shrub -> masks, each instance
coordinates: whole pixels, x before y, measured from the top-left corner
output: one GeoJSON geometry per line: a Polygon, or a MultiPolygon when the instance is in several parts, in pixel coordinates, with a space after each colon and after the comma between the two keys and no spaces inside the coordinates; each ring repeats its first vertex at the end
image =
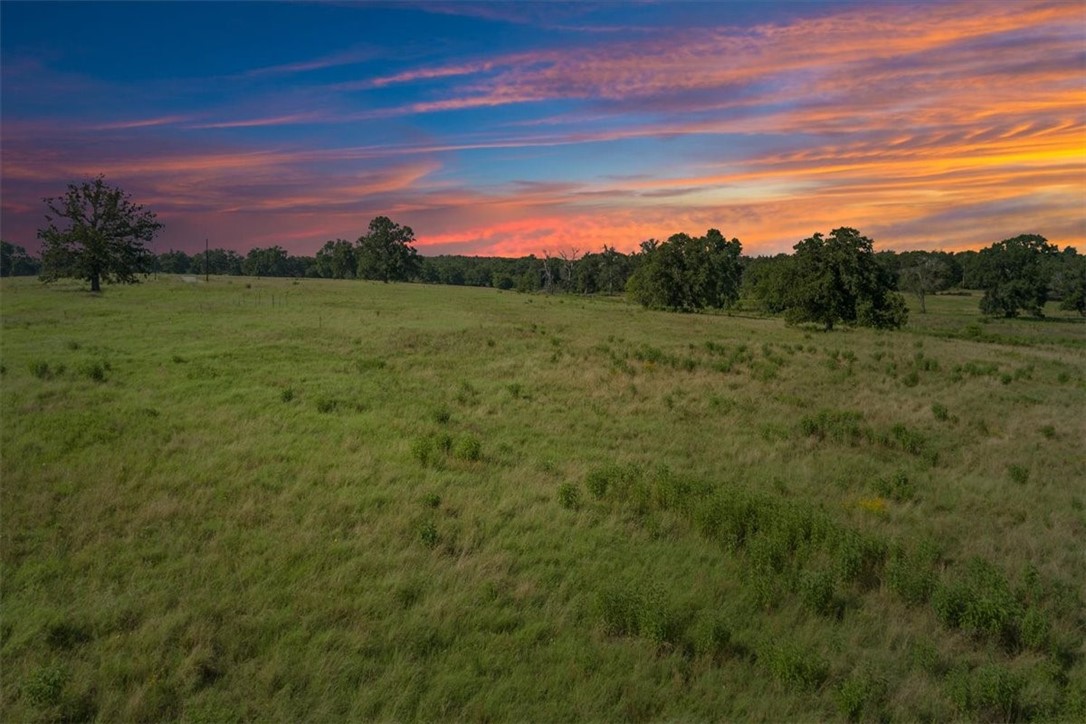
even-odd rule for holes
{"type": "Polygon", "coordinates": [[[560,485],[558,489],[558,500],[560,505],[566,509],[575,510],[579,508],[581,503],[580,498],[580,489],[576,484],[569,482],[565,482],[560,485]]]}
{"type": "Polygon", "coordinates": [[[425,521],[419,525],[417,533],[420,541],[427,547],[432,549],[436,547],[440,541],[440,537],[436,525],[433,521],[425,521]]]}
{"type": "Polygon", "coordinates": [[[287,388],[282,390],[280,394],[280,398],[282,402],[287,403],[291,402],[295,396],[295,391],[291,388],[287,388]]]}
{"type": "Polygon", "coordinates": [[[68,679],[68,673],[61,665],[53,663],[40,667],[28,678],[23,687],[23,691],[31,703],[37,706],[52,706],[60,703],[63,689],[68,679]]]}
{"type": "Polygon", "coordinates": [[[733,650],[731,631],[722,616],[716,613],[702,613],[686,631],[684,637],[688,650],[695,655],[702,655],[719,658],[724,656],[733,650]]]}
{"type": "Polygon", "coordinates": [[[916,495],[912,484],[907,475],[904,471],[898,471],[892,476],[885,478],[881,478],[876,481],[875,488],[878,493],[887,498],[901,502],[911,500],[916,495]]]}
{"type": "Polygon", "coordinates": [[[1025,707],[1022,701],[1022,694],[1025,683],[1022,677],[997,664],[987,664],[970,671],[959,667],[947,678],[947,694],[961,713],[979,719],[994,721],[1017,721],[1023,718],[1025,707]]]}
{"type": "Polygon", "coordinates": [[[447,407],[441,407],[434,410],[432,414],[432,418],[435,423],[442,425],[448,424],[451,419],[451,413],[447,407]]]}
{"type": "Polygon", "coordinates": [[[835,689],[833,698],[839,712],[850,721],[858,721],[866,714],[873,719],[883,718],[876,715],[886,692],[886,681],[880,677],[875,676],[866,671],[856,671],[835,689]]]}
{"type": "Polygon", "coordinates": [[[109,362],[105,363],[98,361],[84,363],[80,368],[80,373],[91,380],[100,383],[106,381],[106,373],[109,368],[109,362]]]}
{"type": "Polygon", "coordinates": [[[888,555],[883,572],[883,579],[889,589],[910,605],[918,605],[928,602],[936,585],[935,565],[939,556],[933,542],[923,541],[908,549],[896,545],[888,555]]]}
{"type": "Polygon", "coordinates": [[[425,506],[431,508],[436,508],[440,506],[441,502],[441,496],[436,493],[432,492],[425,495],[423,501],[425,506]]]}
{"type": "Polygon", "coordinates": [[[1013,650],[1021,643],[1020,628],[1024,607],[1012,592],[1004,575],[983,559],[973,559],[967,566],[965,573],[937,587],[932,596],[932,605],[940,621],[949,628],[958,628],[977,637],[987,638],[1000,642],[1007,650],[1013,650]]]}
{"type": "Polygon", "coordinates": [[[1013,482],[1020,485],[1024,485],[1028,482],[1030,475],[1029,469],[1023,466],[1015,464],[1012,464],[1007,467],[1008,474],[1013,482]]]}
{"type": "Polygon", "coordinates": [[[475,436],[469,434],[459,437],[456,441],[455,446],[452,447],[452,455],[457,459],[465,461],[476,461],[480,460],[482,456],[481,452],[482,448],[481,441],[475,436]]]}
{"type": "Polygon", "coordinates": [[[378,358],[363,358],[355,361],[355,367],[360,372],[365,372],[373,370],[379,370],[384,369],[388,366],[385,360],[378,358]]]}
{"type": "Polygon", "coordinates": [[[804,436],[815,437],[821,440],[828,438],[835,442],[856,445],[864,438],[865,432],[861,424],[863,418],[861,413],[850,411],[821,410],[816,415],[803,417],[800,422],[800,431],[804,436]]]}
{"type": "Polygon", "coordinates": [[[837,615],[840,609],[840,605],[834,594],[835,581],[832,573],[824,571],[806,571],[801,577],[799,583],[800,600],[806,608],[818,614],[826,616],[837,615]]]}
{"type": "Polygon", "coordinates": [[[888,436],[888,440],[883,443],[888,447],[896,447],[907,453],[914,455],[920,455],[924,453],[927,444],[924,436],[920,433],[909,429],[903,424],[899,423],[892,426],[888,436]]]}
{"type": "Polygon", "coordinates": [[[39,379],[51,379],[54,375],[54,370],[51,370],[49,365],[47,362],[38,360],[31,363],[29,367],[31,374],[39,379]]]}
{"type": "Polygon", "coordinates": [[[598,596],[598,606],[605,630],[608,634],[618,636],[635,636],[640,632],[639,617],[640,600],[635,592],[628,586],[611,586],[598,596]]]}
{"type": "Polygon", "coordinates": [[[773,677],[789,687],[804,690],[815,690],[826,680],[829,668],[828,664],[815,653],[803,650],[796,644],[790,642],[771,645],[758,656],[765,664],[773,677]]]}
{"type": "Polygon", "coordinates": [[[933,403],[931,407],[932,413],[936,420],[943,421],[947,421],[949,418],[949,411],[945,405],[938,403],[933,403]]]}
{"type": "Polygon", "coordinates": [[[413,442],[411,448],[412,456],[425,466],[441,467],[452,446],[452,438],[447,434],[441,433],[418,436],[413,442]]]}

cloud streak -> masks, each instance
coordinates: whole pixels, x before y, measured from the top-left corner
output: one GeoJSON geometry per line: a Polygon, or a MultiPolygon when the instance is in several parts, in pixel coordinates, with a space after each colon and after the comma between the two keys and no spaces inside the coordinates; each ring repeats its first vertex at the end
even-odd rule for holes
{"type": "MultiPolygon", "coordinates": [[[[450,54],[444,62],[371,64],[388,50],[356,47],[257,69],[228,81],[225,95],[202,96],[190,79],[175,87],[199,100],[177,108],[160,105],[68,117],[3,110],[3,232],[26,244],[33,235],[35,204],[71,180],[103,173],[164,212],[169,242],[183,249],[199,224],[229,230],[244,242],[281,237],[297,253],[312,253],[326,238],[358,236],[370,216],[388,212],[416,229],[422,250],[520,254],[565,248],[596,249],[606,244],[630,251],[643,239],[717,226],[755,252],[784,251],[805,235],[844,224],[860,227],[885,246],[977,246],[1028,229],[1064,244],[1086,245],[1086,198],[1084,44],[1081,7],[1070,3],[992,4],[981,14],[971,2],[882,5],[777,18],[771,22],[666,28],[632,38],[619,34],[560,30],[587,15],[579,9],[549,22],[501,6],[460,7],[459,18],[506,22],[561,35],[561,42],[529,36],[512,51],[450,54]],[[292,80],[269,92],[265,78],[292,80]]],[[[31,100],[35,64],[17,64],[18,92],[31,100]]],[[[90,79],[87,87],[117,89],[117,79],[90,79]]],[[[70,88],[73,75],[53,74],[70,88]]]]}

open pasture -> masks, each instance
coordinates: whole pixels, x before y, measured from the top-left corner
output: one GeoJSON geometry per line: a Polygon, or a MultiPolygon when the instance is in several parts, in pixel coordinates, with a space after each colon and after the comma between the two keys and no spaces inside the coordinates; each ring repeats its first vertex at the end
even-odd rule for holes
{"type": "Polygon", "coordinates": [[[1079,720],[1086,717],[1083,584],[1086,579],[1086,324],[1053,309],[1046,320],[983,320],[975,296],[933,296],[903,331],[813,331],[755,315],[675,314],[642,310],[617,298],[527,295],[484,289],[344,281],[213,278],[209,284],[167,276],[93,297],[73,285],[2,281],[2,508],[2,720],[71,720],[614,719],[1079,720]]]}

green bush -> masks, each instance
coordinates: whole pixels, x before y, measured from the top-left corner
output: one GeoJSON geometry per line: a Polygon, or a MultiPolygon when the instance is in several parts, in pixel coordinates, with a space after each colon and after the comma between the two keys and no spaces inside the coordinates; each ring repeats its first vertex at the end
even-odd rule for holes
{"type": "Polygon", "coordinates": [[[93,381],[101,383],[106,380],[106,374],[110,367],[109,362],[94,361],[87,362],[80,366],[79,370],[82,375],[93,381]]]}
{"type": "Polygon", "coordinates": [[[829,439],[835,442],[852,445],[858,445],[865,436],[865,430],[861,424],[863,417],[860,412],[846,411],[822,410],[815,415],[803,417],[800,422],[800,431],[803,436],[815,437],[820,440],[829,439]]]}
{"type": "Polygon", "coordinates": [[[579,508],[581,504],[580,495],[580,488],[575,484],[570,482],[566,482],[559,485],[557,496],[560,505],[566,509],[575,510],[579,508]]]}
{"type": "Polygon", "coordinates": [[[947,694],[960,713],[975,719],[990,721],[1017,721],[1025,718],[1026,708],[1023,701],[1024,678],[995,663],[981,666],[971,671],[961,667],[951,672],[946,683],[947,694]]]}
{"type": "Polygon", "coordinates": [[[829,668],[828,663],[813,652],[803,650],[797,644],[790,642],[781,642],[768,645],[759,655],[759,660],[764,663],[773,677],[790,688],[810,691],[819,688],[828,676],[829,668]]]}
{"type": "Polygon", "coordinates": [[[839,614],[841,605],[835,596],[835,580],[832,572],[822,571],[806,571],[801,575],[798,586],[801,601],[806,608],[820,615],[827,616],[835,616],[839,614]]]}
{"type": "Polygon", "coordinates": [[[424,466],[441,467],[452,447],[452,437],[446,433],[432,433],[415,438],[411,447],[412,456],[424,466]]]}
{"type": "MultiPolygon", "coordinates": [[[[481,459],[482,455],[482,443],[477,437],[467,434],[458,438],[451,450],[453,457],[459,460],[468,461],[477,461],[481,459]]],[[[444,449],[448,450],[447,445],[444,449]]]]}
{"type": "Polygon", "coordinates": [[[1029,482],[1030,472],[1027,467],[1015,464],[1012,464],[1007,467],[1008,474],[1013,482],[1020,485],[1024,485],[1029,482]]]}
{"type": "Polygon", "coordinates": [[[937,581],[934,566],[938,559],[938,553],[933,543],[926,540],[907,549],[900,546],[894,546],[889,553],[883,571],[883,579],[888,588],[910,605],[920,605],[928,602],[935,588],[937,581]]]}
{"type": "Polygon", "coordinates": [[[883,718],[879,713],[887,688],[885,679],[873,675],[866,671],[861,670],[855,672],[837,686],[833,694],[833,698],[839,712],[849,721],[858,721],[862,718],[877,720],[883,718]]]}
{"type": "Polygon", "coordinates": [[[54,375],[54,370],[52,370],[47,362],[38,360],[31,363],[30,362],[29,369],[32,375],[39,379],[51,379],[54,375]]]}
{"type": "Polygon", "coordinates": [[[436,525],[433,521],[428,520],[423,522],[418,526],[417,533],[419,540],[427,547],[432,549],[436,547],[440,541],[440,537],[436,525]]]}
{"type": "Polygon", "coordinates": [[[896,501],[903,502],[911,500],[915,497],[915,490],[907,474],[903,471],[898,471],[894,475],[884,478],[879,478],[875,484],[875,490],[882,496],[896,501]]]}
{"type": "Polygon", "coordinates": [[[60,703],[64,687],[68,679],[68,672],[59,664],[54,663],[43,666],[34,671],[25,682],[23,686],[23,693],[32,704],[41,707],[53,706],[60,703]]]}

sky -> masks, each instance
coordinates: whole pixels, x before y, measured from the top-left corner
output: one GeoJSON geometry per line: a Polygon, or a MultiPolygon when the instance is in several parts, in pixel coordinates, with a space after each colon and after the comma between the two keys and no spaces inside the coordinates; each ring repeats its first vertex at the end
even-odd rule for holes
{"type": "Polygon", "coordinates": [[[294,255],[313,255],[328,239],[357,239],[378,214],[413,228],[420,254],[518,255],[636,249],[642,240],[717,228],[751,254],[781,253],[811,234],[850,225],[873,239],[876,249],[967,249],[1027,232],[1086,250],[1086,1],[806,2],[445,2],[25,3],[3,1],[0,13],[0,236],[36,252],[47,198],[101,174],[165,223],[154,248],[198,251],[205,245],[241,251],[278,244],[294,255]]]}

